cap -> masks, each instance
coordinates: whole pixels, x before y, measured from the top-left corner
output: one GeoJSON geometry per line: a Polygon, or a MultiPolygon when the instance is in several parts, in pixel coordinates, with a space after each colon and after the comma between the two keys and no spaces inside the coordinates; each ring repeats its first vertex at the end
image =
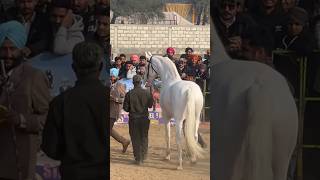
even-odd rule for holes
{"type": "Polygon", "coordinates": [[[308,21],[308,15],[307,11],[302,8],[298,7],[293,7],[293,8],[289,10],[289,16],[291,21],[296,21],[303,25],[305,25],[308,21]]]}
{"type": "Polygon", "coordinates": [[[119,70],[116,68],[111,68],[110,71],[110,76],[118,77],[119,73],[119,70]]]}
{"type": "Polygon", "coordinates": [[[174,48],[170,47],[168,49],[167,47],[167,51],[166,49],[167,53],[173,52],[171,53],[175,53],[175,52],[174,48]]]}
{"type": "Polygon", "coordinates": [[[139,56],[137,55],[132,55],[130,58],[131,61],[139,61],[139,56]]]}

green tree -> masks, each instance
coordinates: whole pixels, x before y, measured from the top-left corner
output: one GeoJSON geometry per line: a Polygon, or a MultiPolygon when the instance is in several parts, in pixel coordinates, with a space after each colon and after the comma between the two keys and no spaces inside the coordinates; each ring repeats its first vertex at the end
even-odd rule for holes
{"type": "Polygon", "coordinates": [[[113,18],[110,23],[114,23],[116,18],[120,16],[127,17],[134,15],[134,16],[139,18],[141,22],[146,23],[149,19],[158,18],[163,18],[164,16],[163,12],[164,2],[160,0],[111,0],[111,9],[113,12],[113,18]]]}

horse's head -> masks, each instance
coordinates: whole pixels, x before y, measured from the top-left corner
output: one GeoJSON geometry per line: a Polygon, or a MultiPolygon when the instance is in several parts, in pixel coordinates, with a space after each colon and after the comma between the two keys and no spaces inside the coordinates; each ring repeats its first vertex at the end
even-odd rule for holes
{"type": "Polygon", "coordinates": [[[152,57],[152,53],[150,52],[145,52],[146,58],[149,59],[152,57]]]}
{"type": "Polygon", "coordinates": [[[143,78],[145,80],[149,82],[151,82],[158,77],[159,73],[158,75],[155,65],[154,60],[154,58],[157,58],[155,57],[153,57],[151,53],[149,52],[144,53],[146,54],[147,61],[146,66],[145,72],[143,78]]]}

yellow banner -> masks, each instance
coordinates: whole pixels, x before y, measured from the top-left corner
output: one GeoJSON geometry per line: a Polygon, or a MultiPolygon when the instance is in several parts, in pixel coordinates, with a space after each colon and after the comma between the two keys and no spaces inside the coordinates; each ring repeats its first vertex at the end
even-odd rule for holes
{"type": "Polygon", "coordinates": [[[193,20],[194,13],[192,4],[187,4],[171,3],[166,3],[165,8],[165,12],[175,12],[179,14],[181,16],[186,19],[189,19],[190,16],[190,14],[193,20]]]}

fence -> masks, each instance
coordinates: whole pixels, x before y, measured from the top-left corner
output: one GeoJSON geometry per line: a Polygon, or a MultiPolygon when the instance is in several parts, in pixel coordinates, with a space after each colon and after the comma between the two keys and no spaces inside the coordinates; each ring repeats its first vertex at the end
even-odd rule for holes
{"type": "MultiPolygon", "coordinates": [[[[297,154],[297,164],[296,169],[297,167],[296,176],[297,180],[303,180],[304,176],[304,172],[303,167],[304,169],[303,156],[303,151],[307,149],[319,150],[320,154],[320,144],[304,144],[304,132],[305,118],[306,104],[309,102],[316,102],[320,103],[320,96],[318,97],[312,93],[313,84],[312,80],[313,78],[310,72],[310,68],[312,64],[310,57],[315,57],[313,56],[299,56],[293,52],[287,51],[273,51],[273,60],[276,65],[282,59],[278,57],[289,57],[297,63],[298,67],[298,83],[297,81],[298,86],[296,90],[299,90],[295,95],[295,99],[297,103],[299,118],[299,123],[298,140],[296,148],[297,154]]],[[[320,51],[314,51],[313,55],[320,55],[320,51]]],[[[313,128],[319,128],[318,126],[313,128]]],[[[275,66],[277,70],[277,66],[275,65],[275,66]]]]}
{"type": "Polygon", "coordinates": [[[204,106],[203,108],[201,121],[210,121],[210,108],[211,110],[210,101],[210,92],[209,83],[207,82],[211,81],[208,79],[209,81],[205,80],[204,83],[203,92],[204,102],[204,106]]]}

